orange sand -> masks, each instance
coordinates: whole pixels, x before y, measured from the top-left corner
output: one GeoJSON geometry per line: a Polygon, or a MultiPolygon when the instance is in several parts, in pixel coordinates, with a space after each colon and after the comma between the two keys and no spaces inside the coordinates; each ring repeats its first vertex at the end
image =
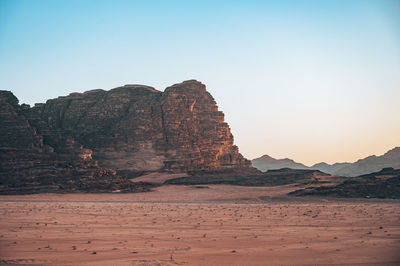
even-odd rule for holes
{"type": "Polygon", "coordinates": [[[151,193],[125,194],[50,194],[19,196],[0,196],[0,263],[39,265],[253,265],[400,265],[400,200],[353,200],[302,199],[286,197],[272,199],[259,197],[280,195],[277,188],[254,188],[231,186],[210,186],[203,188],[180,186],[164,186],[151,193]]]}

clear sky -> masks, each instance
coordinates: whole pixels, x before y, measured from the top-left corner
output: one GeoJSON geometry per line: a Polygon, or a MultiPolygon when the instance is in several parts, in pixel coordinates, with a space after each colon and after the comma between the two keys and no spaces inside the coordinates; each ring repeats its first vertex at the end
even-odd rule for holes
{"type": "Polygon", "coordinates": [[[203,82],[216,100],[231,128],[240,152],[250,159],[266,154],[278,158],[288,157],[309,165],[321,161],[330,163],[355,160],[373,154],[379,155],[400,144],[400,0],[271,1],[244,0],[240,1],[172,1],[117,1],[84,0],[78,1],[0,0],[0,89],[12,90],[20,101],[31,104],[73,92],[99,88],[106,89],[133,83],[150,85],[160,90],[170,85],[189,79],[196,79],[203,82]]]}

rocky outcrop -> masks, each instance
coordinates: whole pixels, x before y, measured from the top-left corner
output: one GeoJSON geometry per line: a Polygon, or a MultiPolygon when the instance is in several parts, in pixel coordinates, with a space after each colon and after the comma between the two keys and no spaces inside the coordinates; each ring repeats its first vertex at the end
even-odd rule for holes
{"type": "Polygon", "coordinates": [[[339,197],[354,198],[358,197],[373,198],[400,198],[400,169],[384,168],[381,171],[356,177],[348,178],[340,184],[335,186],[315,187],[311,187],[295,191],[290,193],[291,195],[300,196],[322,196],[339,197]]]}
{"type": "Polygon", "coordinates": [[[0,179],[3,190],[20,187],[24,184],[54,186],[73,190],[83,186],[87,189],[103,182],[104,190],[119,190],[130,191],[134,189],[128,179],[149,172],[196,173],[224,171],[228,169],[232,173],[239,171],[253,173],[257,172],[241,154],[233,143],[233,137],[222,113],[218,108],[213,98],[206,90],[205,86],[195,79],[171,86],[161,92],[151,87],[140,85],[127,85],[107,91],[101,90],[94,90],[83,93],[76,93],[50,100],[43,104],[37,104],[32,108],[27,105],[18,105],[18,99],[9,91],[0,91],[0,121],[1,125],[0,148],[0,179]],[[85,179],[85,184],[77,184],[85,179]]]}
{"type": "Polygon", "coordinates": [[[205,86],[199,82],[190,80],[167,88],[163,93],[150,87],[141,85],[127,85],[107,91],[99,90],[90,91],[83,93],[73,93],[68,96],[50,100],[43,104],[27,110],[27,116],[36,121],[46,121],[42,126],[39,122],[34,122],[45,141],[57,146],[59,138],[72,138],[85,147],[93,151],[93,159],[97,160],[100,166],[117,170],[120,174],[130,177],[136,176],[144,172],[161,171],[181,172],[200,171],[211,171],[229,168],[251,168],[251,163],[240,154],[237,147],[233,145],[233,138],[228,125],[224,121],[224,115],[219,110],[213,98],[206,90],[205,86]]]}
{"type": "Polygon", "coordinates": [[[338,183],[341,178],[334,176],[315,170],[307,170],[283,168],[284,169],[270,170],[261,174],[257,173],[252,174],[246,173],[239,173],[233,174],[228,171],[214,175],[207,173],[200,175],[180,177],[167,180],[165,184],[184,185],[195,185],[218,184],[226,184],[244,186],[278,186],[287,185],[304,186],[313,184],[324,185],[334,183],[338,183]]]}

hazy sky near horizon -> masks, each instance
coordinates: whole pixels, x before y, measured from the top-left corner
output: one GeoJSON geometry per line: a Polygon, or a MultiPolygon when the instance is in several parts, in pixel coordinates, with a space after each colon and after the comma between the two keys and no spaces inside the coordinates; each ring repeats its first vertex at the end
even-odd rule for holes
{"type": "Polygon", "coordinates": [[[250,159],[266,154],[278,158],[288,157],[309,165],[323,161],[330,163],[356,160],[372,154],[379,155],[400,144],[400,0],[291,1],[160,1],[105,1],[95,0],[42,1],[0,0],[0,89],[12,91],[22,103],[31,104],[71,93],[100,88],[107,89],[126,84],[146,84],[163,91],[167,86],[189,79],[196,79],[204,83],[217,102],[231,128],[240,152],[250,159]]]}

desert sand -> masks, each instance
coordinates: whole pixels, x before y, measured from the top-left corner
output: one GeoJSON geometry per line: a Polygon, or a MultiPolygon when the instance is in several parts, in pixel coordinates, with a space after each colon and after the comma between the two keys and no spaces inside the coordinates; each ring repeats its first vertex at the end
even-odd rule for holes
{"type": "Polygon", "coordinates": [[[51,265],[334,265],[400,265],[400,200],[297,198],[283,196],[289,187],[272,188],[215,185],[211,186],[162,186],[149,193],[123,194],[49,194],[14,196],[0,196],[0,264],[51,265]]]}

